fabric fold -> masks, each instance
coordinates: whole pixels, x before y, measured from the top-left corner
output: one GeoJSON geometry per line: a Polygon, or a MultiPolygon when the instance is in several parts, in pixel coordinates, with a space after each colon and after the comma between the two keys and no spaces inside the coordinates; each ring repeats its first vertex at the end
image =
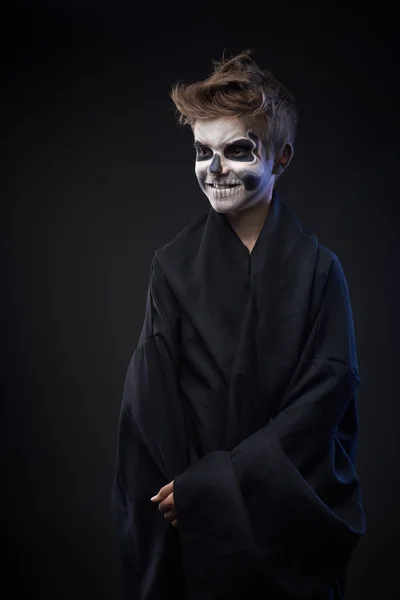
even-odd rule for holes
{"type": "Polygon", "coordinates": [[[196,219],[153,256],[145,318],[138,345],[129,366],[124,389],[118,436],[118,452],[113,491],[113,509],[125,583],[125,597],[141,600],[161,600],[170,596],[190,600],[229,600],[258,597],[260,590],[269,599],[341,600],[344,593],[347,569],[353,552],[366,527],[359,482],[355,466],[358,421],[356,391],[360,383],[349,290],[339,257],[319,243],[315,234],[306,230],[274,191],[270,210],[251,256],[223,215],[212,210],[196,219]],[[178,522],[176,531],[163,517],[149,498],[173,479],[178,522]]]}

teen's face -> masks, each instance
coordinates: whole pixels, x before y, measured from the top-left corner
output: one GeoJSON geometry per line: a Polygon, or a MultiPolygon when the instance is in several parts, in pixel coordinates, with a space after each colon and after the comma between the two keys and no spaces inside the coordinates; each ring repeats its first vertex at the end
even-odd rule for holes
{"type": "Polygon", "coordinates": [[[200,187],[207,197],[214,210],[221,213],[234,213],[271,198],[275,177],[273,173],[274,161],[272,156],[267,160],[265,156],[265,149],[260,139],[251,131],[247,129],[240,118],[219,118],[217,119],[203,119],[196,122],[193,128],[196,156],[195,171],[200,187]]]}

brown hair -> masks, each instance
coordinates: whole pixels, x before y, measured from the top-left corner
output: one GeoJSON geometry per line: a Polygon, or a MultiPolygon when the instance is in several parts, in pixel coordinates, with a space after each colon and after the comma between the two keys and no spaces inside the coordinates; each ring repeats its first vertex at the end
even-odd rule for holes
{"type": "Polygon", "coordinates": [[[286,143],[294,143],[297,120],[297,111],[294,98],[287,88],[267,70],[261,70],[250,56],[252,50],[246,50],[228,59],[222,58],[221,62],[213,61],[214,72],[205,80],[190,84],[177,83],[172,86],[171,97],[179,116],[179,123],[193,126],[198,119],[229,117],[239,117],[259,135],[267,149],[267,156],[272,151],[276,157],[282,152],[286,143]]]}

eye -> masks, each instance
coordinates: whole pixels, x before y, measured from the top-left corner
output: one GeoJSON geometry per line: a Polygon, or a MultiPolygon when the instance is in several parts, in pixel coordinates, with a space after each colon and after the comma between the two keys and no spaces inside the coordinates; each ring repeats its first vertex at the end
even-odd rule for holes
{"type": "Polygon", "coordinates": [[[226,156],[231,158],[234,159],[240,159],[248,157],[249,160],[251,160],[252,156],[250,148],[243,148],[239,146],[233,146],[229,148],[228,148],[226,152],[226,156]]]}
{"type": "Polygon", "coordinates": [[[241,156],[245,153],[244,152],[241,148],[233,148],[231,151],[232,155],[237,156],[235,157],[241,156]]]}
{"type": "Polygon", "coordinates": [[[196,151],[197,157],[202,159],[211,158],[212,154],[212,152],[209,148],[205,147],[196,147],[196,151]]]}

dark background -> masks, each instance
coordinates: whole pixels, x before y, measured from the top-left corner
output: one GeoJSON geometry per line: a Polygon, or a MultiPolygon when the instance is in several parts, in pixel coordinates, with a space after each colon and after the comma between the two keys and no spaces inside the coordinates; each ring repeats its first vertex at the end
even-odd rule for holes
{"type": "Polygon", "coordinates": [[[113,599],[119,595],[118,567],[110,517],[109,501],[115,457],[118,415],[126,369],[137,342],[143,318],[150,263],[154,250],[168,242],[192,219],[210,207],[195,180],[191,131],[178,128],[168,93],[175,80],[193,81],[207,76],[224,49],[234,52],[253,47],[256,61],[286,83],[298,101],[300,120],[294,160],[280,182],[281,196],[307,228],[339,256],[345,270],[352,301],[362,382],[358,393],[360,428],[357,467],[363,489],[368,531],[355,552],[349,574],[348,599],[396,598],[400,539],[398,345],[399,322],[398,165],[399,108],[397,35],[394,13],[356,9],[335,7],[296,9],[283,4],[260,11],[256,5],[204,4],[133,7],[113,2],[18,2],[1,17],[2,61],[1,120],[3,278],[2,282],[3,381],[1,526],[7,554],[3,584],[12,584],[6,598],[113,599]]]}

